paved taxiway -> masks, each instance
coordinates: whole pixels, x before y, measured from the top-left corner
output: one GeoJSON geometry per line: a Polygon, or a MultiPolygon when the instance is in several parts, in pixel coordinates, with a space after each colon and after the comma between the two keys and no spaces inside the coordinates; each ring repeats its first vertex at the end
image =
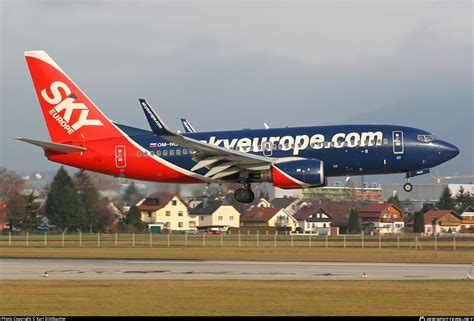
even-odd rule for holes
{"type": "Polygon", "coordinates": [[[7,280],[28,280],[42,278],[46,271],[49,279],[190,279],[248,279],[311,280],[360,279],[364,272],[369,279],[390,280],[464,279],[469,272],[473,276],[473,267],[469,264],[417,264],[395,263],[354,263],[332,262],[267,262],[245,261],[215,261],[137,260],[76,259],[0,259],[0,279],[7,280]]]}

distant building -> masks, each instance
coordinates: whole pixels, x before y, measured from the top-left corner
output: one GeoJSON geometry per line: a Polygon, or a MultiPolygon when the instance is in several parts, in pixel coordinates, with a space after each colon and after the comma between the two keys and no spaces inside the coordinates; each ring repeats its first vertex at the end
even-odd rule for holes
{"type": "Polygon", "coordinates": [[[197,223],[197,228],[200,229],[227,231],[229,227],[233,227],[238,228],[240,225],[240,214],[229,202],[220,200],[208,200],[206,199],[193,208],[189,208],[189,214],[197,223]]]}
{"type": "Polygon", "coordinates": [[[298,223],[297,223],[296,219],[283,208],[269,207],[253,207],[241,216],[240,220],[241,222],[241,227],[265,227],[288,229],[292,231],[295,231],[298,223]]]}
{"type": "Polygon", "coordinates": [[[329,213],[321,207],[317,205],[312,204],[303,206],[292,216],[297,220],[298,224],[297,231],[305,233],[311,233],[319,235],[331,235],[331,224],[333,220],[329,213]]]}
{"type": "Polygon", "coordinates": [[[161,230],[182,231],[196,229],[197,223],[195,219],[189,217],[187,204],[178,196],[171,193],[156,193],[148,196],[137,204],[138,207],[141,212],[141,220],[146,223],[161,227],[161,230]]]}
{"type": "Polygon", "coordinates": [[[359,208],[358,215],[361,221],[361,226],[366,234],[382,234],[399,233],[403,232],[404,226],[404,216],[402,210],[390,203],[372,203],[359,208]]]}
{"type": "Polygon", "coordinates": [[[424,232],[428,234],[449,233],[454,233],[460,231],[462,226],[462,220],[460,216],[454,211],[450,210],[432,210],[424,213],[424,232]]]}
{"type": "Polygon", "coordinates": [[[348,186],[324,186],[326,187],[304,189],[303,194],[303,199],[307,201],[319,200],[321,199],[325,200],[340,201],[347,201],[364,203],[371,202],[379,202],[383,200],[381,189],[379,186],[373,187],[368,187],[360,188],[348,186]]]}

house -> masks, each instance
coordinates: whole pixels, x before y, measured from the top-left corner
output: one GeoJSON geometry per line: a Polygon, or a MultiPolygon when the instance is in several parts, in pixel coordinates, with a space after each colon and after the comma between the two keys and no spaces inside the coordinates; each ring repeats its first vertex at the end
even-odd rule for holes
{"type": "Polygon", "coordinates": [[[432,210],[424,213],[424,232],[428,234],[449,233],[454,233],[460,231],[462,226],[462,219],[455,211],[449,210],[432,210]]]}
{"type": "Polygon", "coordinates": [[[460,215],[461,216],[463,220],[474,220],[474,208],[473,206],[469,206],[465,208],[460,215]]]}
{"type": "Polygon", "coordinates": [[[306,204],[306,202],[304,202],[297,198],[285,196],[286,197],[279,198],[275,198],[271,201],[271,205],[275,207],[276,208],[283,208],[291,215],[292,215],[302,206],[306,204]]]}
{"type": "Polygon", "coordinates": [[[228,202],[224,200],[208,200],[205,197],[201,202],[194,207],[189,209],[189,216],[195,220],[197,224],[197,228],[200,229],[227,231],[229,227],[240,228],[240,213],[228,202]]]}
{"type": "Polygon", "coordinates": [[[361,227],[365,233],[376,234],[401,233],[404,228],[404,216],[402,210],[390,203],[371,203],[359,208],[358,215],[361,221],[361,227]]]}
{"type": "Polygon", "coordinates": [[[294,219],[292,215],[288,213],[286,209],[282,208],[272,207],[253,207],[243,214],[240,219],[241,227],[269,227],[279,229],[287,229],[291,231],[297,230],[296,229],[298,222],[294,219]]]}
{"type": "Polygon", "coordinates": [[[271,207],[273,206],[269,201],[264,198],[260,198],[260,200],[253,206],[256,207],[271,207]]]}
{"type": "Polygon", "coordinates": [[[314,204],[305,205],[298,210],[293,216],[297,220],[298,224],[297,230],[304,233],[313,233],[319,235],[331,235],[331,224],[333,220],[331,216],[323,208],[319,206],[314,204]]]}
{"type": "Polygon", "coordinates": [[[163,230],[182,231],[196,229],[197,223],[195,219],[189,217],[187,204],[177,195],[170,193],[156,193],[148,196],[137,204],[138,207],[141,212],[141,220],[146,223],[151,224],[154,226],[159,226],[163,230]]]}
{"type": "Polygon", "coordinates": [[[324,209],[331,215],[332,219],[331,228],[337,228],[341,233],[345,233],[347,227],[350,214],[351,208],[355,207],[356,208],[358,207],[358,203],[354,202],[344,201],[320,200],[313,204],[317,204],[324,209]]]}
{"type": "Polygon", "coordinates": [[[460,232],[463,233],[474,233],[474,207],[472,206],[468,206],[468,207],[464,209],[460,215],[462,220],[460,232]]]}

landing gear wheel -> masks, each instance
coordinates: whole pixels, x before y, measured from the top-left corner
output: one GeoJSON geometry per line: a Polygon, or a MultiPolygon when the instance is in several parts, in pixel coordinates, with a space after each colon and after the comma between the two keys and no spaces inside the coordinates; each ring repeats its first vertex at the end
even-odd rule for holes
{"type": "Polygon", "coordinates": [[[234,194],[235,199],[239,202],[242,203],[247,203],[245,204],[251,203],[254,199],[255,197],[253,192],[252,191],[252,190],[245,188],[242,187],[242,188],[237,189],[234,194]]]}
{"type": "Polygon", "coordinates": [[[406,192],[411,192],[413,189],[413,185],[411,183],[407,182],[408,183],[405,183],[403,187],[406,192]]]}

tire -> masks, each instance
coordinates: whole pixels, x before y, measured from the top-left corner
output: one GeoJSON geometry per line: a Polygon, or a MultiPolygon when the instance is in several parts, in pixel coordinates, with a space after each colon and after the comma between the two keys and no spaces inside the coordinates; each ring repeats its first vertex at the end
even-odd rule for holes
{"type": "Polygon", "coordinates": [[[237,201],[241,203],[247,203],[245,204],[251,203],[254,199],[254,193],[249,189],[244,188],[240,188],[235,191],[234,196],[237,201]]]}
{"type": "Polygon", "coordinates": [[[406,192],[411,192],[413,189],[413,185],[410,183],[405,183],[403,187],[406,192]]]}

